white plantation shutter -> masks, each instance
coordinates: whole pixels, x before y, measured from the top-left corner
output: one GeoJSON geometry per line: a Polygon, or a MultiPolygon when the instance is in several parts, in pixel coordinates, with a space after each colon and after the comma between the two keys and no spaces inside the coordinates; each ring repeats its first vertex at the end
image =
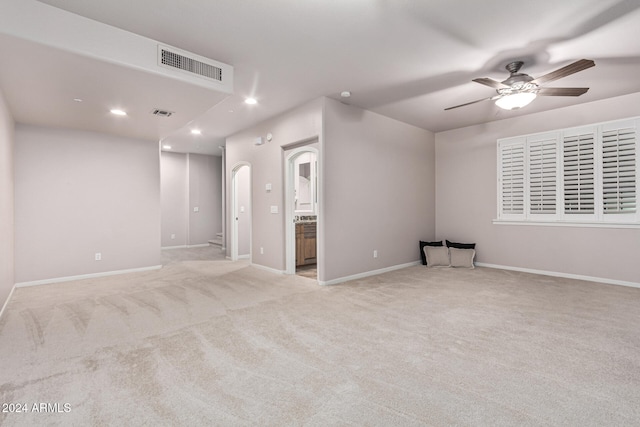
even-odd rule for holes
{"type": "Polygon", "coordinates": [[[594,132],[588,132],[575,135],[564,135],[563,142],[564,210],[565,214],[593,214],[595,210],[595,136],[594,132]]]}
{"type": "Polygon", "coordinates": [[[557,158],[557,139],[553,136],[549,136],[540,140],[533,140],[528,142],[529,164],[529,213],[534,214],[556,214],[557,158]]]}
{"type": "Polygon", "coordinates": [[[636,185],[637,174],[636,159],[636,132],[634,127],[603,131],[602,136],[602,186],[603,208],[604,214],[635,213],[637,208],[636,196],[637,192],[636,185]]]}
{"type": "Polygon", "coordinates": [[[640,203],[638,197],[640,185],[640,117],[523,136],[498,139],[498,222],[525,222],[544,224],[618,227],[627,228],[640,228],[640,203]]]}
{"type": "Polygon", "coordinates": [[[499,164],[500,170],[499,174],[500,180],[500,210],[501,216],[508,215],[517,215],[524,214],[525,188],[525,151],[524,142],[508,143],[500,145],[499,156],[499,164]]]}

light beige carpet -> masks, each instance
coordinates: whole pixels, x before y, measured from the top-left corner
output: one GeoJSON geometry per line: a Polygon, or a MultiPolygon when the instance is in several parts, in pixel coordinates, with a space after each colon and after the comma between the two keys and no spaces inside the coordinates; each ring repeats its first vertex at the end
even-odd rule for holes
{"type": "Polygon", "coordinates": [[[482,268],[472,270],[411,268],[327,288],[303,277],[277,275],[231,261],[175,261],[156,271],[37,287],[17,289],[0,324],[0,402],[28,404],[29,413],[0,413],[0,425],[200,425],[319,426],[342,425],[392,426],[497,425],[619,426],[640,424],[640,289],[553,278],[482,268]],[[33,403],[58,403],[59,413],[32,412],[33,403]]]}

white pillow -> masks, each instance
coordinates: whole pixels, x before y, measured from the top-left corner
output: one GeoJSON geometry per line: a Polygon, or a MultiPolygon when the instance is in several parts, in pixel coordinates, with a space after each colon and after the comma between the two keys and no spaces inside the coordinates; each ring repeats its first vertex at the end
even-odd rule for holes
{"type": "Polygon", "coordinates": [[[445,246],[435,247],[437,246],[425,246],[423,250],[424,250],[427,263],[427,267],[446,266],[446,267],[450,266],[449,252],[449,248],[445,246]]]}
{"type": "Polygon", "coordinates": [[[455,267],[474,268],[475,249],[460,249],[452,247],[449,248],[450,258],[450,266],[455,267]]]}

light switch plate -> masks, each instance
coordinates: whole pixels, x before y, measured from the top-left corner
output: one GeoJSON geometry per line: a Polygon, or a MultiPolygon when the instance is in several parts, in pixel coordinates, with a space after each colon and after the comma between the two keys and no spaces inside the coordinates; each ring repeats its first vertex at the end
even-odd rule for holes
{"type": "Polygon", "coordinates": [[[270,192],[272,189],[272,185],[271,183],[267,183],[265,186],[265,190],[268,192],[270,192]]]}
{"type": "Polygon", "coordinates": [[[270,210],[272,214],[277,214],[278,212],[278,206],[271,206],[270,210]]]}

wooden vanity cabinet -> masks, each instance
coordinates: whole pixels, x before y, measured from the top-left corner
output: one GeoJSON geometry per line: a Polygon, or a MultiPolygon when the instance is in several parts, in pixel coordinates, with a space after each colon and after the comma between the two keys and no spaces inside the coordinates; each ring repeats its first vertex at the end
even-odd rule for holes
{"type": "Polygon", "coordinates": [[[296,226],[296,266],[315,264],[317,262],[316,255],[316,223],[298,223],[296,226]]]}

